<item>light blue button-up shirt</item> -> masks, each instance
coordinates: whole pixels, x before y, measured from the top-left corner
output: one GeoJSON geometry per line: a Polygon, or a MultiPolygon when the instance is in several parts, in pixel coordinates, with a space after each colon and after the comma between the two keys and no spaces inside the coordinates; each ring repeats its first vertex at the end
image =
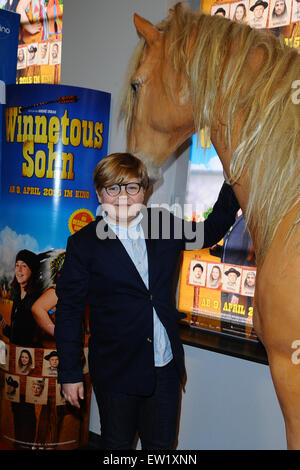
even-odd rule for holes
{"type": "MultiPolygon", "coordinates": [[[[105,212],[103,213],[104,219],[120,240],[137,269],[148,290],[149,286],[148,265],[148,259],[145,239],[143,229],[140,222],[143,216],[141,213],[127,226],[117,225],[107,220],[105,212]]],[[[154,307],[153,308],[153,334],[154,362],[156,367],[161,367],[169,363],[173,357],[170,342],[166,331],[163,325],[159,319],[154,307]]]]}

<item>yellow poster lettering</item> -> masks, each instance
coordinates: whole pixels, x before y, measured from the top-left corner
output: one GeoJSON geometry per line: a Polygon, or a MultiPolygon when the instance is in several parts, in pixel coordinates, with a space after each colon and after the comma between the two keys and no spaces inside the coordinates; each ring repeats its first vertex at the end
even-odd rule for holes
{"type": "Polygon", "coordinates": [[[22,113],[22,107],[10,107],[6,109],[6,138],[7,142],[13,142],[24,143],[28,141],[33,141],[34,143],[45,144],[49,143],[56,144],[60,141],[64,147],[70,144],[77,148],[81,144],[87,148],[92,148],[101,149],[103,144],[103,123],[77,119],[76,117],[70,121],[67,110],[61,118],[56,116],[48,117],[44,115],[27,115],[22,113]]]}
{"type": "Polygon", "coordinates": [[[26,187],[26,185],[23,189],[23,194],[30,195],[41,195],[40,190],[40,188],[38,187],[26,187]]]}
{"type": "Polygon", "coordinates": [[[246,312],[243,305],[239,305],[239,314],[244,315],[246,314],[246,312]]]}
{"type": "Polygon", "coordinates": [[[51,75],[42,75],[41,79],[41,83],[45,83],[47,84],[52,82],[53,78],[51,75]]]}
{"type": "Polygon", "coordinates": [[[22,125],[22,116],[19,115],[18,118],[18,125],[17,142],[19,143],[23,142],[22,125]]]}
{"type": "Polygon", "coordinates": [[[48,196],[53,197],[51,196],[57,197],[61,197],[62,194],[61,189],[49,188],[44,188],[43,192],[43,196],[48,196]]]}
{"type": "Polygon", "coordinates": [[[66,179],[73,180],[74,178],[73,166],[74,160],[74,155],[71,153],[69,153],[63,152],[62,155],[63,166],[62,167],[61,179],[66,179]],[[68,172],[67,170],[68,167],[68,172]]]}
{"type": "Polygon", "coordinates": [[[48,166],[47,170],[46,177],[50,179],[55,177],[55,170],[60,171],[61,163],[61,158],[58,151],[54,152],[53,149],[53,143],[49,143],[48,146],[49,153],[48,156],[48,166]]]}
{"type": "Polygon", "coordinates": [[[89,148],[93,148],[93,139],[94,123],[91,121],[83,120],[82,123],[82,143],[84,147],[89,148]]]}
{"type": "Polygon", "coordinates": [[[76,147],[80,145],[81,139],[81,121],[78,119],[74,119],[71,121],[70,136],[70,141],[72,146],[76,147]]]}
{"type": "Polygon", "coordinates": [[[94,148],[99,149],[101,149],[103,144],[103,136],[102,138],[103,130],[103,123],[97,122],[96,121],[95,128],[95,133],[94,144],[94,148]]]}
{"type": "Polygon", "coordinates": [[[16,124],[17,119],[18,111],[17,107],[8,107],[6,110],[6,115],[5,113],[6,121],[6,141],[9,142],[13,142],[14,140],[16,124]]]}
{"type": "Polygon", "coordinates": [[[88,199],[90,196],[90,195],[89,191],[84,191],[76,190],[75,193],[75,198],[84,198],[88,199]]]}
{"type": "Polygon", "coordinates": [[[59,140],[60,132],[60,121],[58,117],[54,116],[50,118],[48,130],[48,138],[50,143],[57,144],[59,140]]]}
{"type": "Polygon", "coordinates": [[[231,304],[229,305],[232,305],[232,312],[234,313],[238,313],[238,305],[237,304],[233,304],[234,305],[231,304]]]}
{"type": "Polygon", "coordinates": [[[67,130],[69,126],[70,121],[68,117],[67,110],[66,110],[63,117],[61,118],[62,134],[62,144],[65,145],[69,145],[69,137],[67,137],[67,130]]]}
{"type": "Polygon", "coordinates": [[[33,120],[33,116],[29,115],[25,115],[24,117],[23,115],[23,142],[29,141],[33,141],[34,140],[33,125],[34,121],[33,120]]]}
{"type": "Polygon", "coordinates": [[[34,162],[31,156],[34,152],[34,143],[32,142],[25,142],[23,146],[23,156],[26,161],[27,162],[22,164],[22,176],[28,177],[32,177],[34,173],[34,162]]]}
{"type": "Polygon", "coordinates": [[[202,307],[210,307],[211,302],[209,298],[203,298],[201,304],[202,307]]]}
{"type": "Polygon", "coordinates": [[[25,84],[32,83],[32,77],[20,77],[19,82],[21,84],[25,84]]]}
{"type": "Polygon", "coordinates": [[[35,121],[36,130],[35,133],[35,139],[34,139],[36,143],[47,143],[47,120],[46,116],[36,116],[35,121]]]}
{"type": "Polygon", "coordinates": [[[53,143],[48,143],[48,148],[49,152],[48,157],[48,163],[46,153],[42,150],[38,150],[34,158],[32,157],[34,154],[34,142],[25,142],[23,145],[23,156],[26,161],[27,162],[22,164],[22,175],[28,177],[32,177],[34,173],[39,178],[43,178],[46,173],[46,178],[52,179],[57,177],[63,179],[74,180],[74,174],[73,167],[74,163],[74,155],[71,153],[62,152],[62,154],[53,151],[53,143]]]}

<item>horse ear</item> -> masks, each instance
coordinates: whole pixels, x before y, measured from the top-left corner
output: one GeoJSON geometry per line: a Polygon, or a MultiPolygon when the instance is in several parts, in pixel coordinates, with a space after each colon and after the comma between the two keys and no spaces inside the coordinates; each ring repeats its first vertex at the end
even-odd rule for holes
{"type": "Polygon", "coordinates": [[[160,34],[158,30],[152,23],[135,13],[134,16],[134,23],[138,33],[145,39],[148,45],[150,45],[154,43],[160,36],[160,34]]]}

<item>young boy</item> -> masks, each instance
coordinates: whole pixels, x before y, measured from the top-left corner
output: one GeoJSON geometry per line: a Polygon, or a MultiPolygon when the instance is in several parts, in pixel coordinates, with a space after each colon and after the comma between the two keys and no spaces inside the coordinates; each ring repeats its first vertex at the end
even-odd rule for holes
{"type": "Polygon", "coordinates": [[[69,237],[64,265],[56,290],[58,301],[56,312],[55,336],[59,358],[59,382],[63,384],[64,397],[73,405],[79,407],[79,399],[84,399],[83,378],[80,362],[80,335],[86,300],[90,305],[89,369],[100,414],[102,436],[105,449],[130,450],[137,431],[144,449],[172,449],[175,443],[180,387],[184,374],[183,349],[178,330],[178,320],[185,316],[176,310],[174,300],[174,279],[179,258],[187,240],[186,233],[193,234],[196,242],[199,226],[204,232],[204,246],[210,246],[218,242],[234,222],[239,205],[230,186],[224,183],[212,213],[204,223],[190,224],[188,232],[184,222],[166,211],[157,218],[154,210],[143,208],[144,197],[148,184],[147,170],[140,160],[128,153],[115,153],[101,160],[94,172],[94,183],[99,201],[102,205],[105,213],[80,231],[69,237]]]}

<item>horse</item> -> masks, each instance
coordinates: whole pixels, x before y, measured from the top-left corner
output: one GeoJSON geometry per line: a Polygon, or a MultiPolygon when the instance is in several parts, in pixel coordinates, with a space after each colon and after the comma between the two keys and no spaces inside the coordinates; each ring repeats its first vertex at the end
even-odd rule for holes
{"type": "Polygon", "coordinates": [[[156,25],[134,13],[134,23],[140,39],[128,65],[120,114],[124,122],[127,139],[127,150],[146,162],[151,180],[159,178],[160,168],[164,161],[193,134],[204,130],[206,140],[210,138],[217,152],[245,216],[255,249],[257,269],[257,282],[254,303],[254,328],[266,350],[273,383],[283,415],[288,449],[300,449],[300,348],[300,298],[297,293],[300,287],[300,155],[299,150],[300,130],[300,55],[274,35],[239,24],[217,15],[213,16],[194,11],[179,2],[169,12],[168,16],[156,25]]]}

